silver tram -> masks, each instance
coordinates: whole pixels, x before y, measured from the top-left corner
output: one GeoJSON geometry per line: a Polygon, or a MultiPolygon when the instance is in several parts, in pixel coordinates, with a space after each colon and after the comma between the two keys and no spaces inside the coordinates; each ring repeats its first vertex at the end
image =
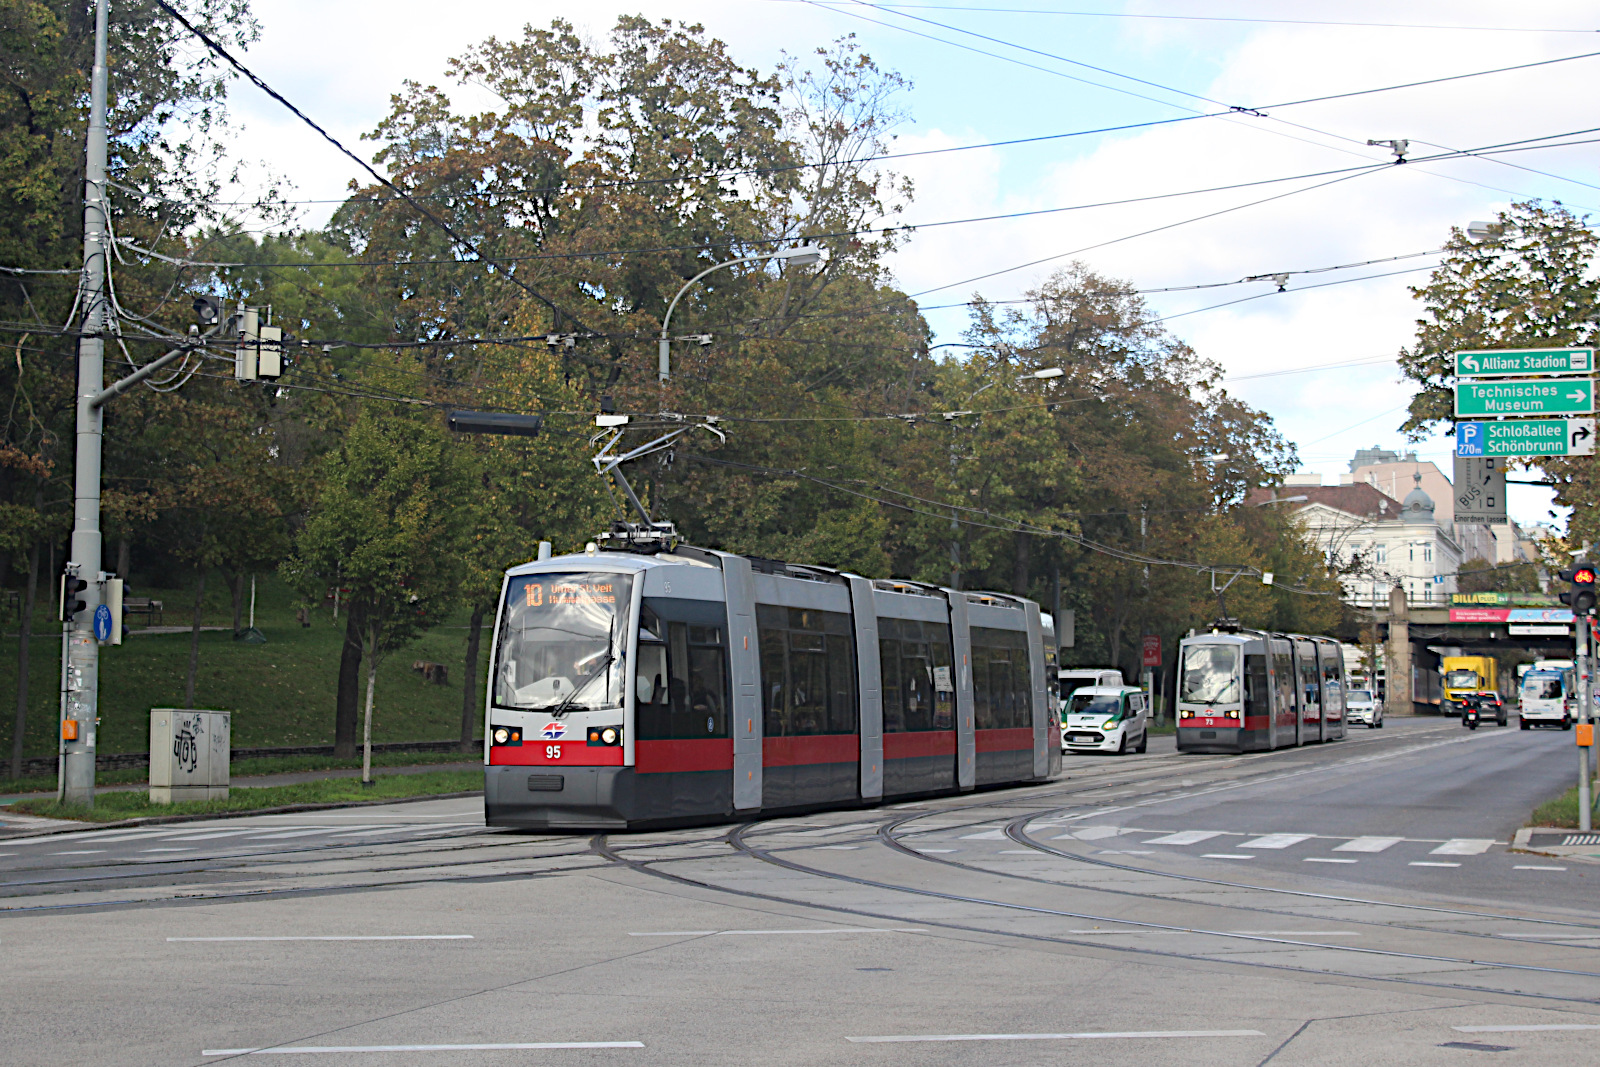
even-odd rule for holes
{"type": "Polygon", "coordinates": [[[827,568],[759,559],[679,545],[652,553],[591,547],[584,552],[532,562],[507,571],[497,617],[486,708],[486,818],[489,825],[544,829],[610,829],[713,821],[779,811],[871,805],[886,799],[1045,779],[1061,768],[1059,716],[1049,690],[1055,642],[1052,621],[1032,600],[1002,594],[959,591],[907,581],[871,580],[827,568]]]}
{"type": "Polygon", "coordinates": [[[1176,724],[1178,751],[1220,753],[1256,751],[1342,739],[1346,736],[1345,691],[1342,644],[1332,638],[1242,630],[1192,634],[1180,642],[1176,724]]]}

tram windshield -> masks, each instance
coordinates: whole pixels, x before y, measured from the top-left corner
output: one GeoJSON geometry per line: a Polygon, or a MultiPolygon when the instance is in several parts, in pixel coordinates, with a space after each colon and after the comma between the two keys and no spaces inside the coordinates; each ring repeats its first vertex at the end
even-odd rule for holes
{"type": "Polygon", "coordinates": [[[623,701],[624,656],[632,578],[625,574],[596,572],[545,574],[515,577],[509,581],[499,637],[494,703],[511,709],[550,711],[557,709],[586,710],[620,707],[623,701]]]}
{"type": "Polygon", "coordinates": [[[1237,653],[1232,645],[1189,645],[1184,648],[1179,702],[1215,704],[1240,702],[1237,671],[1237,653]]]}
{"type": "Polygon", "coordinates": [[[1120,697],[1113,694],[1099,694],[1077,693],[1071,699],[1070,714],[1079,715],[1085,714],[1096,715],[1117,715],[1120,711],[1120,697]]]}

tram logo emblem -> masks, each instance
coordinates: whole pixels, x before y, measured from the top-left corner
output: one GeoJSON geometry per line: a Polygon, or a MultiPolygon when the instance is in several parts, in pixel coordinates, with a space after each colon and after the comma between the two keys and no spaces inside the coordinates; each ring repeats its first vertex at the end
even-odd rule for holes
{"type": "Polygon", "coordinates": [[[542,729],[542,736],[546,739],[553,740],[562,738],[566,731],[566,724],[559,722],[551,722],[544,725],[542,729]]]}

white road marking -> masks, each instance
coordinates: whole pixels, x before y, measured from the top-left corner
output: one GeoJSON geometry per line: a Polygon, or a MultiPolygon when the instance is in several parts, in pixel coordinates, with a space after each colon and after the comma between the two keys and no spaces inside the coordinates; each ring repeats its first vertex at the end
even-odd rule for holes
{"type": "Polygon", "coordinates": [[[1122,831],[1121,827],[1102,826],[1096,825],[1055,837],[1053,840],[1075,839],[1087,841],[1091,841],[1119,835],[1122,831]]]}
{"type": "Polygon", "coordinates": [[[1152,855],[1156,852],[1149,850],[1101,850],[1096,853],[1102,855],[1152,855]]]}
{"type": "Polygon", "coordinates": [[[961,836],[960,840],[1007,840],[1006,835],[1002,829],[994,829],[961,836]]]}
{"type": "Polygon", "coordinates": [[[1500,1033],[1523,1032],[1564,1031],[1587,1031],[1600,1030],[1600,1025],[1592,1024],[1530,1024],[1528,1025],[1491,1025],[1469,1026],[1452,1026],[1452,1030],[1464,1033],[1500,1033]]]}
{"type": "Polygon", "coordinates": [[[94,850],[71,850],[52,853],[52,855],[76,855],[99,854],[107,851],[102,849],[94,850]]]}
{"type": "Polygon", "coordinates": [[[950,849],[928,848],[916,846],[912,846],[915,851],[932,854],[944,854],[953,853],[960,850],[950,849]]]}
{"type": "MultiPolygon", "coordinates": [[[[1358,937],[1363,935],[1357,932],[1329,931],[1285,931],[1237,930],[1230,933],[1255,936],[1294,937],[1358,937]]],[[[1183,935],[1194,933],[1206,934],[1208,931],[1135,929],[1129,930],[1073,929],[1066,933],[1078,935],[1149,935],[1172,934],[1183,935]]]]}
{"type": "Polygon", "coordinates": [[[327,1054],[338,1053],[472,1051],[632,1048],[644,1048],[644,1043],[637,1041],[619,1041],[615,1042],[555,1042],[533,1043],[344,1046],[279,1046],[275,1047],[201,1050],[203,1056],[224,1056],[266,1054],[327,1054]]]}
{"type": "Polygon", "coordinates": [[[1452,839],[1431,850],[1431,854],[1438,855],[1459,855],[1466,856],[1482,854],[1497,842],[1492,839],[1452,839]]]}
{"type": "Polygon", "coordinates": [[[924,932],[926,928],[909,927],[903,928],[860,928],[840,927],[836,928],[773,929],[715,930],[647,932],[629,932],[628,936],[651,937],[694,936],[748,936],[771,935],[821,935],[879,933],[924,932]]]}
{"type": "Polygon", "coordinates": [[[1338,864],[1353,864],[1360,861],[1354,859],[1323,857],[1306,857],[1303,862],[1331,863],[1338,864]]]}
{"type": "Polygon", "coordinates": [[[1566,871],[1568,868],[1564,866],[1547,866],[1525,865],[1516,865],[1513,870],[1552,871],[1566,871]]]}
{"type": "Polygon", "coordinates": [[[1314,835],[1307,834],[1269,834],[1242,843],[1239,847],[1263,849],[1284,849],[1309,839],[1314,835]]]}
{"type": "Polygon", "coordinates": [[[1256,1030],[1195,1030],[1189,1031],[1102,1032],[1019,1034],[979,1034],[846,1037],[847,1041],[855,1043],[965,1042],[978,1041],[1079,1040],[1112,1039],[1239,1037],[1265,1037],[1264,1033],[1256,1030]]]}
{"type": "MultiPolygon", "coordinates": [[[[249,840],[276,840],[321,835],[329,835],[343,832],[345,828],[339,827],[320,827],[316,828],[292,830],[278,832],[260,833],[250,837],[249,840]]],[[[375,827],[379,824],[359,824],[347,828],[351,831],[366,830],[375,827]]],[[[391,827],[386,829],[390,832],[405,830],[412,827],[391,827]]]]}
{"type": "Polygon", "coordinates": [[[1247,854],[1204,854],[1203,858],[1212,858],[1234,860],[1245,860],[1257,858],[1253,855],[1247,854]]]}
{"type": "Polygon", "coordinates": [[[256,825],[245,829],[213,830],[202,833],[194,834],[187,830],[181,832],[190,836],[171,836],[171,840],[178,841],[199,841],[256,834],[273,830],[298,829],[313,829],[308,827],[271,827],[256,825]]]}
{"type": "Polygon", "coordinates": [[[227,936],[205,937],[167,937],[167,942],[277,942],[300,941],[406,941],[461,940],[474,939],[476,935],[455,934],[441,935],[339,935],[299,936],[227,936]]]}
{"type": "Polygon", "coordinates": [[[1221,835],[1223,832],[1209,831],[1181,831],[1142,841],[1142,844],[1188,845],[1202,842],[1221,835]]]}
{"type": "Polygon", "coordinates": [[[818,846],[818,850],[858,850],[861,846],[851,845],[827,845],[823,846],[818,846]]]}
{"type": "Polygon", "coordinates": [[[332,836],[343,837],[364,837],[422,831],[432,831],[467,826],[480,826],[481,824],[452,823],[450,824],[390,826],[373,829],[363,829],[359,827],[352,827],[348,831],[342,830],[336,831],[332,836]]]}
{"type": "Polygon", "coordinates": [[[145,849],[141,850],[141,854],[152,853],[182,852],[196,850],[192,847],[165,847],[159,848],[145,849]]]}
{"type": "Polygon", "coordinates": [[[1036,850],[1030,849],[1013,849],[1009,850],[1000,850],[1000,854],[1010,854],[1014,855],[1021,854],[1025,855],[1038,854],[1036,850]]]}
{"type": "Polygon", "coordinates": [[[1458,868],[1462,864],[1451,862],[1439,862],[1413,861],[1408,864],[1412,866],[1428,867],[1458,868]]]}
{"type": "Polygon", "coordinates": [[[1333,851],[1347,851],[1367,853],[1376,853],[1384,851],[1395,844],[1399,843],[1404,839],[1395,837],[1384,837],[1366,836],[1353,839],[1335,847],[1333,851]]]}

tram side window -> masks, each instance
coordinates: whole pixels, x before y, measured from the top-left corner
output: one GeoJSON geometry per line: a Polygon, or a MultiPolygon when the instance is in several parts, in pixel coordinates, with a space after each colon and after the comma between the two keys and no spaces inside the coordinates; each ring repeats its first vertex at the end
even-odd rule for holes
{"type": "Polygon", "coordinates": [[[1324,697],[1329,707],[1342,706],[1342,694],[1343,690],[1341,664],[1336,660],[1329,659],[1322,664],[1322,672],[1324,697]]]}
{"type": "Polygon", "coordinates": [[[765,735],[772,737],[851,733],[856,732],[856,690],[853,633],[849,614],[757,604],[765,735]]]}
{"type": "Polygon", "coordinates": [[[953,729],[954,703],[952,659],[947,627],[941,624],[905,619],[879,618],[879,644],[884,704],[884,728],[888,733],[953,729]]]}
{"type": "Polygon", "coordinates": [[[662,620],[647,608],[641,620],[636,668],[635,719],[639,739],[689,739],[729,737],[725,631],[719,626],[662,620]]]}
{"type": "Polygon", "coordinates": [[[1270,715],[1270,698],[1266,659],[1265,655],[1245,655],[1245,707],[1244,714],[1246,718],[1270,715]]]}
{"type": "Polygon", "coordinates": [[[1032,724],[1031,682],[1026,637],[1022,632],[976,627],[971,630],[976,729],[1008,729],[1028,727],[1032,724]]]}
{"type": "Polygon", "coordinates": [[[1321,687],[1314,653],[1303,653],[1298,658],[1301,682],[1304,695],[1304,707],[1309,708],[1321,708],[1321,687]]]}

